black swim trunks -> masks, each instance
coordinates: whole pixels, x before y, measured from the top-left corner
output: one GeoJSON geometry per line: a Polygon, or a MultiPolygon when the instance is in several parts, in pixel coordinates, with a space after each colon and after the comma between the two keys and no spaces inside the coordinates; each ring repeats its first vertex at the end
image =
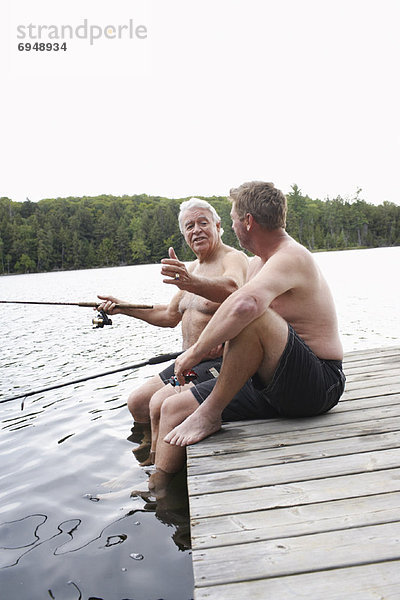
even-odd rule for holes
{"type": "MultiPolygon", "coordinates": [[[[221,367],[222,361],[222,357],[211,360],[206,360],[193,367],[193,371],[195,372],[197,376],[193,383],[195,384],[208,381],[209,380],[215,380],[218,376],[221,367]]],[[[173,363],[166,368],[166,369],[159,373],[160,377],[165,384],[169,383],[169,379],[174,375],[174,369],[175,363],[173,363]]]]}
{"type": "MultiPolygon", "coordinates": [[[[288,324],[288,338],[286,346],[272,380],[266,387],[256,374],[250,378],[224,410],[222,414],[223,421],[230,421],[260,419],[284,417],[290,418],[314,416],[327,412],[337,404],[344,390],[345,380],[341,361],[319,359],[296,333],[292,327],[288,324]]],[[[209,396],[217,380],[210,379],[191,388],[192,393],[200,404],[209,396]]]]}

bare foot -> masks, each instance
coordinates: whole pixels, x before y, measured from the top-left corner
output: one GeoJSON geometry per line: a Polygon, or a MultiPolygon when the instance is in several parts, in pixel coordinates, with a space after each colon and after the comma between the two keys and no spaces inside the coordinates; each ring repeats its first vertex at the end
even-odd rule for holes
{"type": "Polygon", "coordinates": [[[156,469],[156,471],[150,476],[149,481],[149,489],[155,496],[158,501],[166,496],[169,485],[172,480],[176,475],[176,473],[168,473],[160,469],[156,469]]]}
{"type": "Polygon", "coordinates": [[[164,437],[164,441],[172,445],[183,446],[191,445],[201,440],[218,431],[221,427],[221,420],[220,416],[216,418],[210,417],[205,410],[203,411],[201,405],[197,410],[188,417],[179,425],[164,437]]]}
{"type": "Polygon", "coordinates": [[[145,460],[138,464],[143,467],[146,466],[150,466],[155,464],[155,451],[150,451],[149,457],[145,460]]]}

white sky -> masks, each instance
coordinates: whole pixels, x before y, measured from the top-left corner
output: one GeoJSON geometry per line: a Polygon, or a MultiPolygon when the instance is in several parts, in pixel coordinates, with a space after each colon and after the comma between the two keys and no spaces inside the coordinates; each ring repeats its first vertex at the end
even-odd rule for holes
{"type": "Polygon", "coordinates": [[[19,201],[55,197],[108,194],[117,195],[143,193],[173,197],[196,195],[227,195],[230,188],[253,179],[271,180],[286,193],[295,182],[311,198],[354,197],[357,189],[362,187],[361,198],[376,204],[386,200],[400,204],[398,177],[400,154],[399,0],[114,0],[2,0],[0,10],[1,89],[0,94],[0,194],[19,201]],[[82,25],[85,18],[90,25],[146,24],[148,39],[100,39],[92,45],[85,39],[67,40],[68,52],[18,52],[17,25],[82,25]]]}

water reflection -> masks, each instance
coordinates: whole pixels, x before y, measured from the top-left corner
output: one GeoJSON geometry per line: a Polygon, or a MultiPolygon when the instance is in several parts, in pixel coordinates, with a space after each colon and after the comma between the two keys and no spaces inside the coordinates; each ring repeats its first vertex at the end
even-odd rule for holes
{"type": "MultiPolygon", "coordinates": [[[[172,537],[179,550],[186,550],[191,548],[190,529],[189,507],[186,469],[176,474],[169,484],[166,495],[161,498],[152,499],[151,493],[138,493],[137,495],[146,501],[144,509],[145,510],[154,512],[157,518],[163,523],[170,526],[174,526],[176,530],[172,537]]],[[[126,439],[138,445],[132,451],[136,459],[142,467],[151,464],[150,456],[151,436],[150,428],[144,424],[134,423],[130,436],[126,439]]]]}
{"type": "MultiPolygon", "coordinates": [[[[36,526],[33,535],[35,537],[35,541],[28,545],[29,549],[17,556],[16,560],[12,563],[0,565],[1,570],[7,568],[17,565],[24,556],[33,551],[44,544],[61,536],[61,545],[68,543],[68,541],[73,539],[73,532],[77,529],[81,522],[80,519],[72,519],[61,523],[57,526],[58,532],[50,537],[41,540],[38,534],[39,528],[44,524],[47,518],[44,514],[39,516],[43,518],[43,521],[36,526]]],[[[26,534],[30,535],[28,529],[30,521],[39,515],[28,515],[28,516],[18,520],[6,523],[0,524],[0,531],[3,526],[7,526],[9,534],[14,535],[13,529],[15,528],[18,536],[18,529],[21,523],[25,521],[24,530],[26,527],[26,534]]],[[[21,546],[15,545],[7,547],[0,547],[0,550],[19,550],[28,546],[24,544],[21,546]]],[[[56,555],[59,547],[59,544],[53,549],[53,554],[56,555]]],[[[14,539],[14,544],[17,542],[14,539]]],[[[60,542],[60,539],[56,541],[60,542]]]]}
{"type": "MultiPolygon", "coordinates": [[[[78,543],[74,536],[84,524],[81,519],[70,519],[57,525],[55,533],[41,532],[49,517],[43,514],[32,514],[17,520],[0,524],[0,538],[2,542],[0,549],[0,571],[14,567],[26,558],[29,553],[39,553],[37,562],[49,555],[64,557],[69,554],[81,554],[86,567],[90,569],[90,564],[95,563],[98,571],[106,568],[110,563],[109,551],[113,551],[112,563],[120,566],[121,571],[126,573],[129,569],[129,559],[136,561],[144,561],[148,557],[141,551],[144,519],[146,513],[154,513],[163,524],[174,527],[173,539],[179,550],[187,550],[190,545],[190,536],[188,520],[188,506],[184,501],[185,493],[181,478],[175,486],[166,502],[160,503],[145,502],[142,508],[130,511],[106,526],[94,537],[83,543],[78,543]]],[[[50,598],[58,599],[57,590],[49,588],[50,598]]],[[[67,582],[72,585],[80,595],[81,591],[75,582],[67,582]]]]}
{"type": "MultiPolygon", "coordinates": [[[[150,494],[130,492],[129,496],[135,503],[140,502],[142,506],[127,511],[124,515],[110,522],[95,535],[87,539],[87,531],[81,531],[85,526],[85,521],[80,518],[73,518],[62,521],[54,527],[49,522],[48,515],[41,513],[33,513],[12,521],[0,522],[0,571],[16,566],[34,554],[39,554],[34,564],[39,564],[44,557],[51,555],[55,557],[81,553],[83,562],[88,569],[91,562],[96,561],[96,569],[101,571],[103,560],[105,570],[110,557],[103,552],[113,550],[113,563],[121,565],[121,571],[126,573],[129,569],[129,558],[135,561],[145,561],[147,557],[143,549],[143,525],[150,514],[155,516],[159,522],[174,529],[170,537],[180,552],[190,550],[190,536],[189,513],[186,472],[182,471],[172,481],[165,496],[158,500],[151,498],[150,494]]],[[[138,460],[144,460],[149,457],[150,441],[148,428],[135,425],[127,439],[135,445],[133,456],[138,460]]],[[[98,497],[86,494],[87,499],[99,502],[115,495],[112,491],[98,497]]],[[[57,599],[64,596],[64,592],[58,592],[50,587],[48,591],[51,598],[57,599]]],[[[68,582],[80,594],[82,593],[76,583],[68,582]]],[[[113,482],[107,482],[110,488],[113,482]]]]}
{"type": "Polygon", "coordinates": [[[32,545],[39,540],[39,536],[37,532],[39,528],[47,519],[46,515],[40,514],[32,514],[17,520],[3,523],[0,524],[0,538],[1,542],[0,550],[5,550],[25,548],[32,545]]]}
{"type": "MultiPolygon", "coordinates": [[[[194,585],[188,537],[180,533],[189,524],[187,505],[176,511],[158,506],[139,497],[131,497],[131,491],[145,485],[148,476],[132,455],[132,448],[140,445],[126,440],[132,421],[126,406],[126,399],[131,390],[153,375],[157,367],[151,366],[29,397],[22,412],[19,401],[1,404],[0,471],[0,597],[28,600],[51,597],[57,600],[95,599],[118,600],[133,598],[137,600],[190,600],[194,585]],[[117,478],[128,470],[129,478],[125,495],[89,502],[88,491],[92,500],[104,489],[103,482],[117,478]]],[[[0,399],[142,361],[169,349],[180,350],[180,330],[159,329],[129,319],[116,321],[109,329],[93,330],[90,323],[92,314],[80,309],[71,309],[67,328],[60,326],[60,309],[34,307],[28,311],[20,306],[8,305],[0,325],[0,338],[4,342],[0,351],[0,399]]],[[[168,303],[171,290],[160,281],[158,265],[1,278],[2,294],[8,298],[24,299],[28,290],[32,300],[69,299],[74,296],[90,301],[103,289],[118,290],[121,296],[145,303],[155,297],[159,303],[168,303]]]]}

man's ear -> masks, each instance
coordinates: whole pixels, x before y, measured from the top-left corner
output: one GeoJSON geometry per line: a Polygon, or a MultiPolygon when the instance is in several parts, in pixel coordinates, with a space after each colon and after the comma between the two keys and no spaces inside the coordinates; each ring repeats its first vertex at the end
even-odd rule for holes
{"type": "Polygon", "coordinates": [[[247,213],[245,218],[245,222],[247,231],[250,231],[252,228],[254,224],[254,216],[249,213],[247,213]]]}

